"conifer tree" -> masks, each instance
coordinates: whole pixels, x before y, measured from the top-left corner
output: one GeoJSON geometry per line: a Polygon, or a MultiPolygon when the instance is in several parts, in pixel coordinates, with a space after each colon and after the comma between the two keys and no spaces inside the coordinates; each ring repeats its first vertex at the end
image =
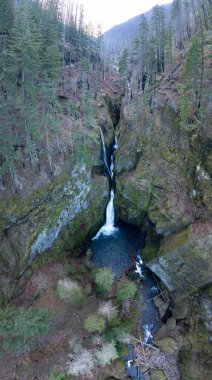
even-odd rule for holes
{"type": "Polygon", "coordinates": [[[129,54],[128,49],[125,49],[123,50],[118,63],[118,68],[120,79],[120,83],[122,87],[125,91],[125,96],[127,99],[128,93],[128,60],[129,54]]]}

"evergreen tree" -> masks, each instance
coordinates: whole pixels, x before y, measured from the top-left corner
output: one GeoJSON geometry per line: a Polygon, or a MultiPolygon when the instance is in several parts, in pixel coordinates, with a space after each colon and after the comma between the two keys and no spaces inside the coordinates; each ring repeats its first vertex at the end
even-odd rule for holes
{"type": "Polygon", "coordinates": [[[128,49],[125,49],[123,50],[118,63],[118,70],[120,78],[120,83],[125,92],[125,96],[127,99],[128,93],[128,60],[129,54],[128,49]]]}
{"type": "Polygon", "coordinates": [[[139,40],[138,40],[140,51],[140,73],[138,77],[138,89],[139,91],[142,84],[142,89],[144,93],[147,77],[147,73],[148,53],[148,49],[149,29],[149,25],[147,20],[145,16],[143,15],[142,14],[141,19],[139,33],[139,40]]]}
{"type": "Polygon", "coordinates": [[[9,35],[13,24],[14,16],[14,0],[1,0],[0,5],[0,35],[1,39],[0,52],[5,50],[6,48],[8,35],[9,35]]]}
{"type": "Polygon", "coordinates": [[[14,98],[14,106],[20,116],[19,119],[20,124],[24,126],[26,137],[27,150],[29,154],[32,165],[38,162],[36,150],[36,141],[39,137],[37,114],[35,110],[36,100],[36,94],[37,90],[36,81],[39,75],[40,67],[39,52],[40,54],[40,42],[37,33],[37,28],[31,16],[30,10],[31,12],[30,3],[26,0],[22,0],[19,9],[17,10],[13,28],[11,32],[11,38],[9,42],[7,53],[7,66],[6,75],[7,85],[7,91],[9,98],[14,98]],[[16,94],[15,99],[14,94],[16,94]]]}
{"type": "Polygon", "coordinates": [[[43,10],[42,27],[42,35],[43,37],[41,53],[41,73],[40,90],[39,94],[42,105],[41,122],[44,128],[46,144],[46,150],[51,174],[53,174],[52,154],[52,150],[50,136],[50,132],[56,132],[58,128],[58,124],[56,114],[57,108],[59,107],[56,90],[60,77],[60,67],[61,57],[59,49],[59,34],[58,11],[58,5],[56,0],[48,0],[45,9],[43,10]]]}

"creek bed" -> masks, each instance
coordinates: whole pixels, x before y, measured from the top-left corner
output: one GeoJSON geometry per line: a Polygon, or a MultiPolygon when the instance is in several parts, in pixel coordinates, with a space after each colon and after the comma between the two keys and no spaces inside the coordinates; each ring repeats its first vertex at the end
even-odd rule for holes
{"type": "MultiPolygon", "coordinates": [[[[140,278],[140,282],[139,286],[140,292],[140,306],[141,316],[140,320],[141,326],[141,331],[145,343],[151,343],[154,335],[161,325],[158,315],[158,312],[152,299],[159,294],[159,291],[157,283],[152,273],[146,268],[141,259],[145,236],[139,228],[122,222],[118,222],[109,234],[101,233],[96,235],[96,236],[93,240],[89,242],[88,246],[92,251],[91,263],[96,267],[106,267],[111,268],[116,278],[118,279],[125,273],[134,266],[140,262],[140,274],[130,271],[129,273],[132,280],[140,278]]],[[[125,366],[129,376],[134,379],[143,379],[143,377],[132,363],[130,367],[125,366]],[[138,371],[136,377],[129,375],[134,371],[138,371]]],[[[138,264],[137,269],[139,268],[138,264]]]]}

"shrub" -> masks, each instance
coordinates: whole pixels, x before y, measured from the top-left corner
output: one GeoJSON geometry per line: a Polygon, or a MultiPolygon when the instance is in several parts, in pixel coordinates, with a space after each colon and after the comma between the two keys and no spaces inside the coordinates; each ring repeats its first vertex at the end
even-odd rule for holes
{"type": "Polygon", "coordinates": [[[109,321],[116,317],[118,313],[118,312],[117,308],[113,305],[111,300],[106,302],[101,303],[101,304],[98,310],[98,314],[105,318],[109,321]]]}
{"type": "Polygon", "coordinates": [[[110,342],[113,341],[117,342],[120,341],[120,337],[124,336],[122,335],[130,333],[131,329],[131,326],[126,322],[122,322],[122,325],[118,326],[112,327],[107,328],[107,329],[104,334],[104,338],[105,340],[110,342]]]}
{"type": "Polygon", "coordinates": [[[96,285],[96,288],[99,293],[105,293],[109,292],[112,286],[114,278],[114,276],[111,270],[112,269],[106,268],[97,268],[99,269],[95,269],[93,273],[93,279],[96,285]]]}
{"type": "Polygon", "coordinates": [[[77,267],[77,271],[79,274],[83,274],[82,275],[87,273],[88,271],[88,270],[85,265],[80,265],[77,267]]]}
{"type": "Polygon", "coordinates": [[[136,285],[132,282],[127,279],[124,279],[124,280],[120,282],[117,288],[116,292],[116,296],[119,301],[121,301],[129,299],[133,299],[137,290],[136,285]]]}
{"type": "Polygon", "coordinates": [[[86,350],[82,350],[79,354],[69,354],[70,359],[71,360],[67,362],[67,373],[74,376],[92,376],[92,370],[94,369],[96,360],[94,356],[90,351],[86,350]]]}
{"type": "Polygon", "coordinates": [[[77,282],[82,283],[84,279],[84,276],[82,274],[78,273],[77,272],[74,276],[74,280],[77,282]]]}
{"type": "Polygon", "coordinates": [[[67,274],[70,276],[74,273],[74,269],[69,263],[66,267],[67,274]]]}
{"type": "Polygon", "coordinates": [[[72,304],[77,304],[81,303],[84,297],[81,287],[75,282],[68,279],[63,279],[65,280],[59,280],[57,284],[57,292],[60,298],[68,301],[72,304]]]}
{"type": "Polygon", "coordinates": [[[108,327],[116,327],[122,325],[123,321],[119,318],[117,317],[116,317],[112,318],[112,319],[108,321],[108,327]]]}
{"type": "Polygon", "coordinates": [[[118,358],[118,354],[114,342],[109,342],[111,343],[104,343],[102,348],[98,351],[96,351],[96,356],[98,360],[101,365],[106,365],[110,363],[112,361],[118,358]]]}
{"type": "Polygon", "coordinates": [[[85,319],[84,325],[86,330],[90,333],[94,333],[96,332],[101,333],[105,328],[105,322],[103,318],[96,316],[98,315],[92,314],[85,319]]]}
{"type": "Polygon", "coordinates": [[[24,352],[35,346],[41,336],[47,333],[49,328],[49,321],[52,313],[46,310],[42,309],[37,309],[31,308],[27,309],[14,307],[8,307],[0,313],[0,336],[5,338],[3,342],[3,348],[7,351],[15,353],[19,353],[24,352]]]}
{"type": "Polygon", "coordinates": [[[52,369],[49,379],[50,380],[68,380],[67,375],[63,372],[61,370],[59,366],[55,365],[52,369]]]}

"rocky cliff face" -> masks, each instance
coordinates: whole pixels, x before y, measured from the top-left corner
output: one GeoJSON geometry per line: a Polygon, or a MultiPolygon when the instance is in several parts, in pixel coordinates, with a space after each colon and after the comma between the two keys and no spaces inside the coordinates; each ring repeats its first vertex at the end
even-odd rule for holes
{"type": "Polygon", "coordinates": [[[23,277],[20,281],[20,277],[24,272],[24,277],[28,277],[35,267],[48,260],[52,260],[64,251],[71,252],[82,244],[87,237],[95,233],[104,220],[104,214],[109,195],[108,178],[104,175],[104,170],[101,158],[101,141],[98,126],[103,124],[106,143],[109,147],[114,140],[113,122],[106,104],[103,99],[99,104],[99,118],[93,128],[96,137],[89,141],[89,162],[85,164],[81,163],[73,165],[67,152],[64,161],[58,165],[58,169],[50,179],[44,169],[36,178],[36,184],[32,185],[33,175],[27,174],[29,178],[25,178],[25,173],[19,173],[20,183],[26,183],[20,190],[19,194],[9,195],[7,189],[2,190],[2,200],[0,204],[0,213],[1,217],[0,228],[1,237],[0,254],[0,301],[6,301],[20,290],[20,283],[24,283],[23,277]]]}
{"type": "MultiPolygon", "coordinates": [[[[151,113],[147,106],[140,110],[140,115],[136,120],[134,116],[137,112],[134,105],[124,107],[120,129],[119,148],[116,158],[116,209],[120,218],[131,223],[141,226],[146,217],[150,220],[156,233],[161,239],[161,247],[158,253],[158,259],[150,265],[152,270],[157,267],[156,273],[171,289],[176,289],[176,285],[172,286],[170,280],[164,279],[168,271],[168,264],[160,258],[168,252],[172,252],[172,256],[168,260],[173,262],[179,260],[180,250],[184,256],[195,252],[196,262],[196,271],[199,272],[201,262],[203,267],[211,268],[211,258],[209,254],[211,247],[211,181],[211,173],[207,164],[211,153],[207,148],[209,144],[209,139],[205,140],[199,136],[195,143],[191,141],[190,136],[179,130],[177,113],[166,104],[157,108],[151,113]],[[204,249],[204,255],[200,251],[204,249]]],[[[198,288],[211,283],[211,276],[207,276],[198,283],[193,285],[198,288]]],[[[195,263],[192,268],[192,272],[195,273],[195,263]]],[[[184,263],[178,263],[180,268],[184,263]]]]}
{"type": "Polygon", "coordinates": [[[150,111],[149,106],[140,106],[135,102],[124,106],[119,131],[119,147],[116,157],[116,197],[115,201],[118,217],[126,221],[147,229],[146,247],[143,253],[143,257],[146,261],[147,265],[160,279],[171,296],[172,308],[172,313],[178,321],[187,320],[189,333],[181,347],[182,373],[184,380],[190,372],[194,379],[207,378],[210,368],[203,364],[205,355],[207,361],[211,354],[209,339],[211,331],[208,324],[212,314],[211,303],[212,265],[212,238],[211,199],[212,195],[211,150],[211,136],[210,127],[207,120],[211,117],[210,106],[206,107],[208,113],[203,130],[195,138],[179,129],[177,109],[165,101],[161,103],[161,97],[154,109],[150,111]],[[199,368],[196,364],[196,355],[187,354],[193,350],[197,350],[201,358],[199,368]],[[202,297],[207,299],[207,307],[200,306],[202,301],[202,297]],[[193,370],[187,371],[191,365],[193,370]],[[154,236],[154,240],[148,236],[154,236]]]}

